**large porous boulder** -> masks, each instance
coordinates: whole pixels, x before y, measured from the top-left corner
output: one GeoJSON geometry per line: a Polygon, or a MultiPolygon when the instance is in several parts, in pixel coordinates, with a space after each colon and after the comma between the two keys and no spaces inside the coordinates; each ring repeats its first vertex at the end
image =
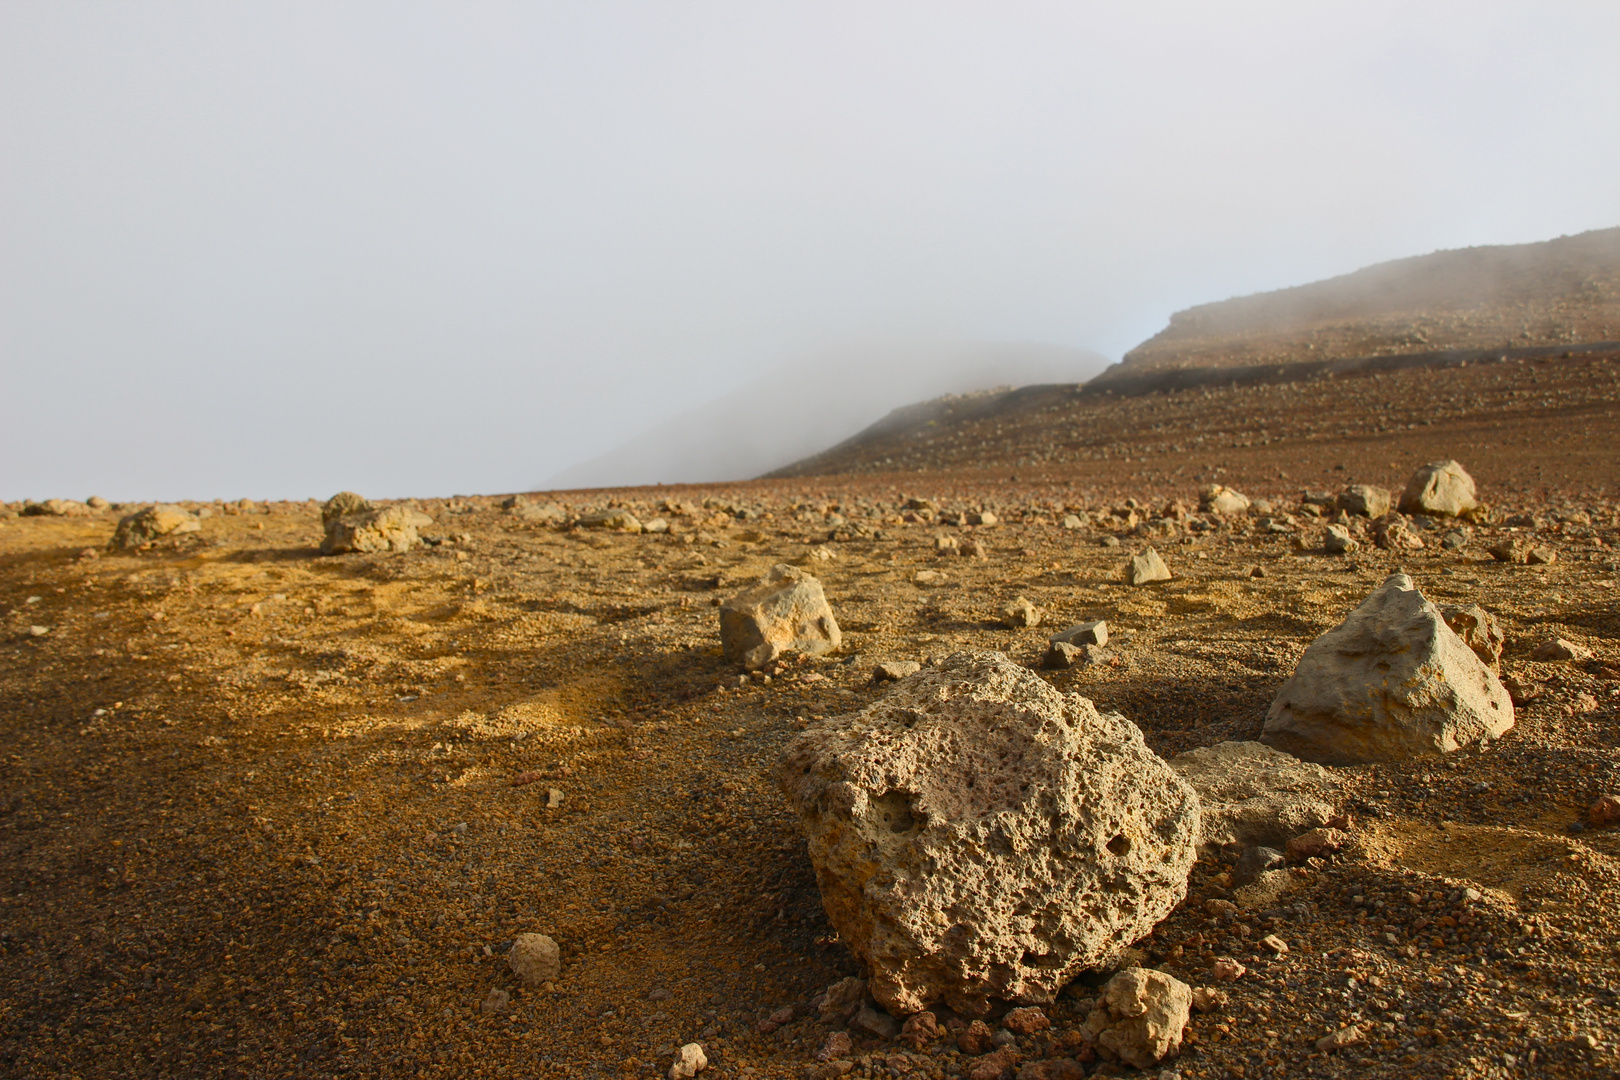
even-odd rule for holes
{"type": "Polygon", "coordinates": [[[719,615],[723,653],[727,660],[741,663],[747,671],[757,670],[788,651],[816,655],[833,651],[841,644],[842,634],[817,578],[793,566],[779,563],[755,584],[722,603],[719,615]]]}
{"type": "Polygon", "coordinates": [[[1401,496],[1398,508],[1402,513],[1457,517],[1469,513],[1478,507],[1474,480],[1457,461],[1448,460],[1426,464],[1415,471],[1401,496]]]}
{"type": "Polygon", "coordinates": [[[1170,759],[1169,764],[1199,795],[1201,810],[1201,843],[1217,850],[1228,845],[1282,847],[1294,836],[1327,823],[1334,817],[1342,786],[1328,769],[1253,741],[1229,741],[1185,752],[1170,759]]]}
{"type": "Polygon", "coordinates": [[[1199,815],[1197,794],[1145,745],[1139,729],[1118,714],[1103,714],[1086,698],[1060,692],[1001,653],[958,653],[900,683],[866,709],[810,727],[790,744],[779,766],[780,783],[805,832],[828,917],[850,949],[869,969],[871,994],[894,1014],[913,1014],[940,1000],[967,1016],[982,1016],[989,998],[1044,1004],[1078,973],[1113,963],[1182,900],[1195,854],[1199,815]]]}
{"type": "Polygon", "coordinates": [[[321,548],[322,554],[405,552],[419,544],[417,529],[432,524],[432,519],[419,511],[403,506],[391,506],[386,508],[345,515],[331,520],[327,525],[326,536],[321,548]]]}
{"type": "Polygon", "coordinates": [[[181,507],[169,504],[154,504],[122,518],[117,526],[111,546],[116,549],[138,549],[162,537],[199,531],[201,527],[199,518],[181,507]]]}
{"type": "Polygon", "coordinates": [[[1421,594],[1405,573],[1392,574],[1341,625],[1313,642],[1269,708],[1260,741],[1306,760],[1338,765],[1400,760],[1443,753],[1502,734],[1514,724],[1513,702],[1497,677],[1445,622],[1439,609],[1421,594]]]}
{"type": "Polygon", "coordinates": [[[322,506],[322,526],[329,529],[333,522],[345,516],[369,512],[374,509],[373,503],[354,491],[342,491],[328,499],[322,506]]]}
{"type": "Polygon", "coordinates": [[[1136,967],[1119,972],[1103,986],[1096,1005],[1080,1031],[1097,1046],[1098,1055],[1118,1060],[1137,1068],[1147,1068],[1178,1052],[1189,1020],[1193,993],[1188,985],[1161,971],[1136,967]]]}

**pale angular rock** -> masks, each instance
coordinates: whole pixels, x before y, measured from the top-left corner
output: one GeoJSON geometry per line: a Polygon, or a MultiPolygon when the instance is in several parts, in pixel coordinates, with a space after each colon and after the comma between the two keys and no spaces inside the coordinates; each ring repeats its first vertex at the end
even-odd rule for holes
{"type": "Polygon", "coordinates": [[[568,519],[567,511],[557,502],[547,502],[539,503],[523,501],[513,507],[513,513],[522,520],[539,525],[555,527],[563,525],[568,519]]]}
{"type": "Polygon", "coordinates": [[[866,979],[850,976],[830,985],[821,998],[819,1006],[820,1019],[825,1023],[844,1023],[862,1008],[867,999],[868,985],[866,979]]]}
{"type": "Polygon", "coordinates": [[[1465,515],[1479,507],[1474,480],[1454,459],[1426,464],[1414,472],[1401,496],[1398,509],[1403,513],[1453,517],[1465,515]]]}
{"type": "Polygon", "coordinates": [[[1105,620],[1094,620],[1073,625],[1061,632],[1050,637],[1049,644],[1064,642],[1077,645],[1090,644],[1101,646],[1106,646],[1108,642],[1108,628],[1105,620]]]}
{"type": "Polygon", "coordinates": [[[921,663],[914,661],[886,661],[875,664],[871,682],[876,683],[898,681],[916,673],[921,670],[921,663]]]}
{"type": "Polygon", "coordinates": [[[137,549],[164,536],[200,531],[200,520],[183,508],[169,504],[154,504],[121,519],[116,529],[111,545],[115,549],[137,549]]]}
{"type": "Polygon", "coordinates": [[[1136,586],[1171,579],[1171,572],[1155,548],[1149,547],[1139,555],[1133,557],[1127,565],[1124,576],[1126,585],[1136,586]]]}
{"type": "Polygon", "coordinates": [[[329,498],[322,506],[322,522],[324,528],[329,528],[332,522],[345,516],[372,511],[374,507],[366,498],[352,491],[343,491],[329,498]]]}
{"type": "Polygon", "coordinates": [[[817,578],[793,566],[779,563],[753,586],[727,600],[720,608],[720,631],[725,659],[742,663],[746,670],[757,670],[789,651],[819,656],[837,649],[843,637],[817,578]]]}
{"type": "Polygon", "coordinates": [[[1331,554],[1345,554],[1359,550],[1361,544],[1352,537],[1348,529],[1339,525],[1329,525],[1326,529],[1324,540],[1324,549],[1331,554]]]}
{"type": "Polygon", "coordinates": [[[1298,757],[1328,764],[1356,764],[1440,754],[1502,734],[1514,725],[1513,704],[1499,679],[1445,623],[1438,608],[1423,597],[1407,574],[1392,574],[1341,625],[1313,642],[1269,709],[1260,741],[1298,757]]]}
{"type": "Polygon", "coordinates": [[[417,528],[432,524],[432,519],[419,511],[403,506],[391,506],[385,508],[346,515],[332,520],[327,526],[326,536],[321,548],[321,554],[401,552],[409,551],[420,543],[417,528]]]}
{"type": "Polygon", "coordinates": [[[1239,514],[1248,510],[1251,504],[1249,499],[1241,493],[1218,484],[1206,486],[1200,493],[1200,510],[1226,516],[1239,514]]]}
{"type": "Polygon", "coordinates": [[[1444,621],[1488,668],[1498,673],[1505,644],[1505,634],[1497,620],[1480,606],[1476,605],[1449,605],[1441,609],[1444,621]]]}
{"type": "Polygon", "coordinates": [[[508,956],[508,963],[511,969],[526,986],[533,988],[555,980],[561,972],[561,958],[557,943],[547,935],[535,933],[522,933],[517,935],[508,956]]]}
{"type": "Polygon", "coordinates": [[[583,528],[596,528],[635,534],[643,531],[641,522],[629,510],[622,508],[611,508],[584,514],[578,520],[578,525],[583,528]]]}
{"type": "Polygon", "coordinates": [[[793,740],[779,766],[779,780],[806,836],[830,922],[871,973],[870,992],[889,1012],[910,1015],[941,999],[966,1016],[983,1015],[987,998],[1046,1003],[1078,972],[1113,962],[1184,898],[1198,830],[1198,796],[1146,747],[1139,730],[1117,714],[1100,714],[1087,699],[1062,693],[998,653],[959,653],[899,684],[859,713],[813,726],[793,740]]]}
{"type": "Polygon", "coordinates": [[[1356,1024],[1352,1024],[1328,1034],[1317,1040],[1315,1044],[1316,1049],[1321,1052],[1329,1052],[1347,1048],[1364,1042],[1366,1037],[1362,1028],[1356,1024]]]}
{"type": "Polygon", "coordinates": [[[1510,537],[1499,542],[1488,549],[1488,554],[1496,561],[1522,565],[1528,562],[1531,545],[1522,538],[1510,537]]]}
{"type": "Polygon", "coordinates": [[[1399,551],[1423,549],[1425,545],[1423,541],[1400,514],[1390,513],[1375,521],[1373,525],[1374,542],[1377,547],[1384,550],[1399,551]]]}
{"type": "Polygon", "coordinates": [[[1131,968],[1117,974],[1103,986],[1097,1004],[1081,1030],[1100,1050],[1135,1068],[1148,1068],[1180,1050],[1194,995],[1188,985],[1165,973],[1153,969],[1131,968]]]}
{"type": "Polygon", "coordinates": [[[862,1007],[849,1022],[850,1029],[858,1033],[869,1035],[884,1041],[891,1041],[899,1034],[899,1025],[890,1015],[871,1008],[862,1007]]]}
{"type": "Polygon", "coordinates": [[[667,1075],[670,1080],[689,1080],[708,1067],[709,1062],[703,1047],[697,1043],[687,1043],[679,1049],[667,1075]]]}
{"type": "Polygon", "coordinates": [[[1593,655],[1593,651],[1568,639],[1554,638],[1537,647],[1532,654],[1532,658],[1539,661],[1574,661],[1590,659],[1593,655]]]}
{"type": "Polygon", "coordinates": [[[1228,741],[1182,753],[1170,759],[1169,765],[1198,792],[1201,810],[1201,844],[1216,848],[1230,844],[1279,848],[1301,832],[1324,824],[1332,818],[1343,787],[1328,769],[1254,741],[1228,741]]]}
{"type": "Polygon", "coordinates": [[[1347,487],[1345,491],[1338,496],[1337,503],[1338,507],[1350,514],[1371,518],[1378,518],[1388,513],[1392,504],[1392,493],[1387,489],[1371,485],[1358,484],[1347,487]]]}

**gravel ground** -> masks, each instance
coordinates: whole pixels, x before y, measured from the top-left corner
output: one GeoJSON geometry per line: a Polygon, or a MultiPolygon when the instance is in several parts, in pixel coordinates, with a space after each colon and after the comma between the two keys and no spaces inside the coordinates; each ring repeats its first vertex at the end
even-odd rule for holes
{"type": "MultiPolygon", "coordinates": [[[[768,771],[798,726],[869,701],[872,664],[984,647],[1035,664],[1052,623],[1107,618],[1119,663],[1045,675],[1135,720],[1161,754],[1257,734],[1265,708],[1303,650],[1400,564],[1434,600],[1481,602],[1509,634],[1504,671],[1543,688],[1503,740],[1447,759],[1345,769],[1355,843],[1328,861],[1296,867],[1276,896],[1233,894],[1226,864],[1199,863],[1188,901],[1139,946],[1145,962],[1231,996],[1224,1008],[1195,1017],[1180,1076],[1615,1076],[1620,1025],[1614,894],[1620,836],[1580,824],[1590,801],[1619,787],[1620,659],[1615,471],[1565,470],[1569,453],[1611,465],[1615,445],[1567,447],[1559,432],[1515,415],[1494,435],[1476,418],[1451,421],[1450,439],[1498,446],[1464,458],[1497,516],[1452,552],[1420,527],[1424,550],[1325,556],[1300,488],[1367,480],[1393,486],[1449,436],[1445,423],[1409,433],[1223,450],[1224,467],[1189,452],[1145,479],[1134,461],[1014,481],[960,473],[886,474],[611,493],[645,517],[669,517],[670,535],[542,529],[484,499],[424,500],[432,543],[406,555],[317,557],[317,504],[210,504],[201,530],[132,555],[106,552],[117,514],[0,519],[0,1074],[22,1077],[661,1076],[682,1042],[703,1042],[715,1077],[800,1077],[827,1032],[808,1006],[823,987],[858,970],[825,921],[803,848],[768,771]],[[747,681],[719,658],[715,604],[776,561],[800,562],[821,577],[847,635],[840,653],[747,681]],[[1192,474],[1215,468],[1277,505],[1233,522],[1160,512],[1172,497],[1197,506],[1192,474]],[[548,933],[563,946],[564,973],[551,988],[524,989],[505,966],[502,949],[524,931],[548,933]],[[1116,583],[1124,555],[1152,542],[1177,577],[1136,590],[1116,583]],[[1529,537],[1559,552],[1548,566],[1498,564],[1483,551],[1505,536],[1529,537]],[[994,508],[995,527],[904,520],[909,496],[935,498],[942,513],[994,508]],[[1530,651],[1555,634],[1594,650],[1587,661],[1538,663],[1530,651]],[[1007,629],[998,611],[1019,594],[1048,612],[1039,629],[1007,629]],[[939,533],[984,543],[985,559],[936,553],[939,533]],[[1354,1024],[1365,1038],[1346,1050],[1318,1051],[1316,1040],[1354,1024]],[[1247,966],[1236,982],[1215,983],[1216,958],[1247,966]],[[492,988],[509,993],[506,1007],[484,1012],[492,988]],[[914,584],[923,568],[944,571],[943,584],[914,584]],[[1539,461],[1547,484],[1518,482],[1539,461]]],[[[853,1076],[958,1076],[971,1063],[944,1042],[913,1050],[867,1041],[848,1058],[853,1076]]],[[[1079,1052],[1071,1034],[1098,979],[1087,977],[1051,1008],[1052,1031],[1016,1039],[1026,1059],[1079,1052]]],[[[571,508],[603,505],[608,493],[573,493],[571,508]]]]}

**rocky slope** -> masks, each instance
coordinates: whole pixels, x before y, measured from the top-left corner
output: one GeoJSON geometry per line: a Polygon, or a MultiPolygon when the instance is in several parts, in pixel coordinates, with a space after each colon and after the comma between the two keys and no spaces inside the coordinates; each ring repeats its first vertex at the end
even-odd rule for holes
{"type": "Polygon", "coordinates": [[[1121,377],[1194,368],[1234,368],[1347,358],[1617,341],[1620,337],[1620,227],[1537,243],[1446,251],[1384,263],[1321,282],[1203,305],[1174,314],[1165,330],[1132,350],[1108,376],[1121,377]]]}

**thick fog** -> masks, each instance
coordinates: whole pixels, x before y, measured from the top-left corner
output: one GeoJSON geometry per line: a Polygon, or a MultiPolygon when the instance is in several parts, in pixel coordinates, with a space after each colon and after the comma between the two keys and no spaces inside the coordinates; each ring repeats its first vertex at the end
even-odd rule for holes
{"type": "Polygon", "coordinates": [[[620,447],[753,385],[758,409],[813,410],[830,443],[905,400],[1021,378],[1009,357],[1073,355],[1079,380],[1087,349],[1116,358],[1186,305],[1315,279],[1435,248],[1528,241],[1620,223],[1620,140],[1615,139],[1620,5],[1324,4],[577,3],[128,3],[10,0],[0,17],[0,498],[103,495],[112,499],[322,496],[345,486],[381,496],[513,491],[572,474],[582,482],[688,479],[732,459],[739,477],[782,463],[768,423],[708,424],[713,441],[747,435],[734,454],[649,462],[620,447]],[[981,356],[982,374],[952,366],[981,356]]]}

